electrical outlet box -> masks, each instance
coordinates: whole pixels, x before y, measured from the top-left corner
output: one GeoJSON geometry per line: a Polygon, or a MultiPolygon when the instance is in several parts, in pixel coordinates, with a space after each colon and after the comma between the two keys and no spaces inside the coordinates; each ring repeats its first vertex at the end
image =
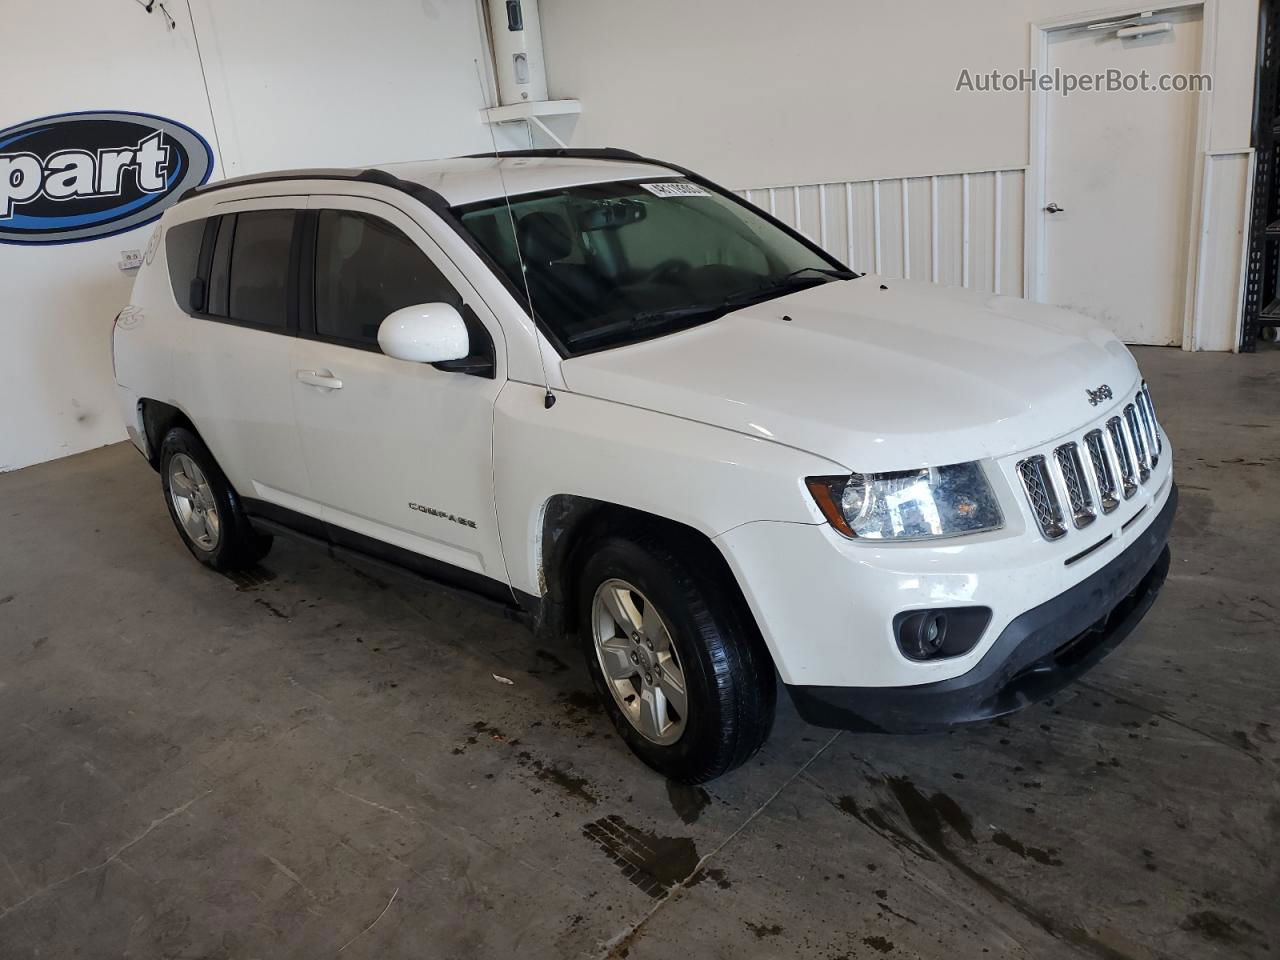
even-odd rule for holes
{"type": "Polygon", "coordinates": [[[142,264],[142,252],[137,249],[121,250],[121,257],[119,263],[119,268],[123,271],[130,271],[138,269],[142,264]]]}

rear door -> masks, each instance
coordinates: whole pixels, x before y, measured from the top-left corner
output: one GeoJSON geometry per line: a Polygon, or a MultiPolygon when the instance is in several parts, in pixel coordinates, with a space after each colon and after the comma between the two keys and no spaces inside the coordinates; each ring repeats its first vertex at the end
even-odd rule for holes
{"type": "Polygon", "coordinates": [[[175,400],[186,411],[241,496],[299,509],[307,507],[307,476],[292,408],[292,353],[297,323],[293,277],[296,272],[296,239],[301,227],[306,197],[276,197],[219,204],[207,223],[198,274],[203,287],[173,351],[175,400]]]}
{"type": "Polygon", "coordinates": [[[343,196],[311,197],[303,258],[300,331],[293,363],[294,404],[313,494],[336,541],[380,555],[430,574],[510,598],[497,526],[492,477],[492,428],[494,403],[505,378],[505,358],[500,329],[470,285],[420,226],[399,209],[379,201],[343,196]],[[377,330],[385,316],[402,306],[445,301],[467,314],[495,343],[495,377],[478,376],[390,358],[377,347],[377,330]]]}

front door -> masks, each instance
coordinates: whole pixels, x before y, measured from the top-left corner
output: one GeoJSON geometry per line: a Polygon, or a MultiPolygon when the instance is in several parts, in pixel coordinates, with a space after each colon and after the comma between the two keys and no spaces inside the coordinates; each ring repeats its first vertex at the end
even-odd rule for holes
{"type": "Polygon", "coordinates": [[[494,403],[504,379],[501,331],[470,286],[419,225],[395,207],[378,201],[342,196],[317,196],[309,200],[308,249],[304,257],[299,338],[295,342],[293,382],[295,408],[312,494],[335,539],[421,569],[420,557],[449,567],[426,570],[447,580],[459,569],[465,584],[499,590],[508,582],[498,534],[492,475],[492,428],[494,403]],[[498,376],[487,378],[388,357],[378,349],[377,332],[382,319],[400,307],[434,302],[471,307],[497,343],[498,376]]]}
{"type": "MultiPolygon", "coordinates": [[[[1130,343],[1172,345],[1182,343],[1192,202],[1198,93],[1120,91],[1045,94],[1045,178],[1041,300],[1086,313],[1130,343]]],[[[1136,39],[1118,38],[1115,27],[1091,30],[1083,27],[1053,31],[1048,38],[1048,70],[1090,76],[1113,70],[1138,77],[1145,70],[1152,85],[1161,77],[1196,73],[1200,62],[1202,17],[1199,7],[1160,13],[1153,19],[1169,23],[1171,30],[1136,39]]]]}

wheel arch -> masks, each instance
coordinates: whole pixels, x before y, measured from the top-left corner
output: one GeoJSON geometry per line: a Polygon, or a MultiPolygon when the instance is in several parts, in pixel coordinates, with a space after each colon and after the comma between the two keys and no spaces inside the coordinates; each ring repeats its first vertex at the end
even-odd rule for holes
{"type": "Polygon", "coordinates": [[[187,414],[179,408],[171,404],[148,398],[143,398],[138,401],[139,418],[142,425],[147,448],[146,457],[151,466],[158,472],[160,468],[160,455],[161,445],[166,434],[175,427],[182,427],[189,430],[204,442],[198,429],[187,414]]]}
{"type": "Polygon", "coordinates": [[[542,595],[540,599],[540,625],[560,633],[573,633],[578,629],[576,605],[573,601],[573,588],[591,542],[611,534],[642,533],[647,536],[658,536],[682,556],[692,557],[702,575],[710,576],[714,585],[725,592],[754,644],[774,664],[757,622],[737,579],[721,551],[704,532],[688,525],[654,513],[617,503],[571,494],[555,494],[543,504],[537,549],[538,581],[542,595]]]}

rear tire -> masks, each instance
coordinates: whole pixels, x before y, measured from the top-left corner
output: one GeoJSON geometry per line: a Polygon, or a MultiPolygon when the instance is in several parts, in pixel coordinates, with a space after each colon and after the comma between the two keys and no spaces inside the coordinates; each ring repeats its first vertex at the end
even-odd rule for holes
{"type": "Polygon", "coordinates": [[[256,532],[246,516],[235,492],[205,445],[195,433],[182,427],[174,427],[164,436],[160,452],[160,470],[165,501],[172,519],[184,543],[196,559],[217,571],[233,571],[253,565],[269,553],[273,537],[256,532]]]}
{"type": "Polygon", "coordinates": [[[653,536],[609,534],[588,545],[577,581],[577,622],[587,664],[598,693],[620,736],[641,760],[673,781],[692,784],[709,781],[745,763],[764,744],[773,724],[777,680],[766,650],[732,594],[710,565],[693,565],[680,558],[665,542],[653,536]]]}

